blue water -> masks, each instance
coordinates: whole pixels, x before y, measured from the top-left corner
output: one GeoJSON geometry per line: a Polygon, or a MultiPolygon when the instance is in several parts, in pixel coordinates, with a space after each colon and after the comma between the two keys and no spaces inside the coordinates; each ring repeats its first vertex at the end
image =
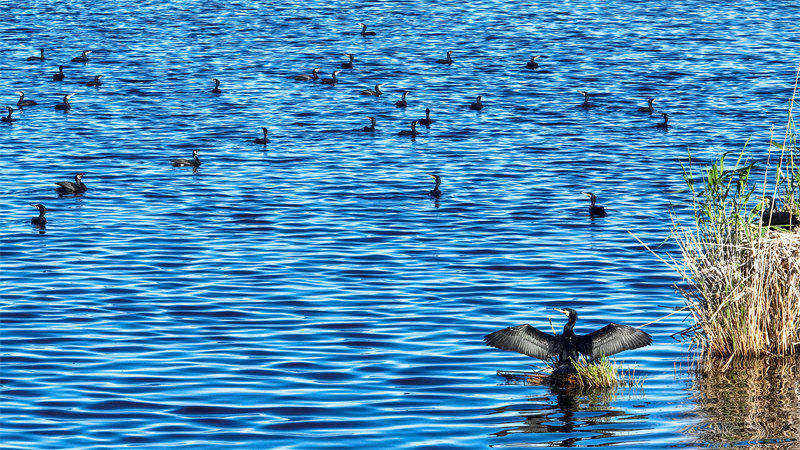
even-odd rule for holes
{"type": "Polygon", "coordinates": [[[764,426],[753,420],[752,385],[717,395],[685,368],[691,348],[669,337],[687,326],[681,313],[646,327],[655,344],[616,358],[644,379],[641,387],[604,400],[558,396],[546,388],[505,383],[496,371],[529,369],[533,359],[483,346],[483,334],[526,321],[546,331],[564,322],[546,307],[573,306],[582,314],[576,331],[589,331],[612,320],[633,325],[648,323],[684,304],[672,286],[680,279],[629,234],[667,254],[676,250],[668,238],[670,208],[684,217],[687,197],[679,166],[691,152],[701,163],[752,138],[753,158],[764,161],[771,128],[784,125],[800,48],[800,8],[795,1],[751,2],[737,5],[692,1],[610,2],[396,2],[303,3],[88,1],[66,3],[30,2],[6,4],[0,17],[0,92],[3,104],[14,105],[18,89],[40,104],[14,113],[20,121],[0,126],[2,235],[2,442],[9,447],[332,447],[689,446],[784,441],[798,436],[795,403],[764,426]],[[356,54],[356,69],[343,71],[336,87],[290,81],[288,77],[320,66],[327,77],[347,52],[356,54]],[[436,123],[414,140],[395,135],[428,106],[436,123]],[[54,186],[83,171],[89,191],[83,197],[57,198],[54,186]],[[667,133],[652,128],[659,119],[633,112],[651,95],[674,125],[667,133]],[[610,217],[593,220],[586,216],[585,190],[595,191],[610,217]],[[198,172],[169,166],[170,157],[189,157],[196,148],[203,163],[198,172]],[[44,234],[29,225],[38,202],[50,209],[44,234]],[[432,186],[427,173],[441,173],[443,197],[436,203],[425,194],[432,186]],[[366,116],[376,116],[378,131],[373,135],[350,132],[367,124],[366,116]],[[52,108],[67,92],[76,94],[66,115],[52,108]],[[581,90],[592,91],[596,109],[580,110],[581,90]],[[724,420],[745,425],[732,434],[713,431],[724,420]],[[378,83],[386,83],[379,99],[356,94],[378,83]],[[545,54],[536,72],[523,68],[530,54],[545,54]],[[49,81],[57,63],[66,63],[64,83],[49,81]],[[402,89],[411,90],[406,111],[393,107],[402,89]],[[478,114],[465,107],[480,93],[487,107],[478,114]],[[272,140],[266,147],[250,143],[267,126],[272,140]],[[93,51],[87,64],[67,62],[85,48],[93,51]],[[361,38],[359,21],[366,21],[378,36],[361,38]],[[95,73],[104,75],[102,88],[84,86],[95,73]],[[223,95],[210,95],[213,77],[221,79],[223,95]],[[43,45],[47,62],[26,62],[43,45]],[[452,67],[434,63],[454,49],[452,67]]]}

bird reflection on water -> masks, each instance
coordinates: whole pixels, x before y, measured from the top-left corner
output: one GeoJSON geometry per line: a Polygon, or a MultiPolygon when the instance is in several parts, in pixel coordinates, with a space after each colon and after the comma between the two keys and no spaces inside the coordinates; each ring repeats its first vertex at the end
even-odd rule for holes
{"type": "Polygon", "coordinates": [[[523,423],[510,425],[508,419],[502,423],[507,426],[491,434],[493,437],[504,438],[504,442],[508,442],[508,438],[517,434],[515,441],[520,445],[545,445],[559,447],[577,447],[583,439],[592,441],[616,435],[627,429],[636,427],[636,422],[647,420],[644,416],[630,414],[620,409],[609,407],[614,395],[607,391],[599,395],[583,396],[573,395],[563,392],[552,391],[556,397],[534,397],[523,403],[510,404],[495,411],[496,414],[504,414],[513,411],[521,417],[523,423]]]}
{"type": "Polygon", "coordinates": [[[690,443],[715,446],[762,445],[796,448],[800,443],[800,358],[795,358],[756,360],[734,363],[726,371],[723,367],[724,361],[696,372],[689,389],[690,396],[696,405],[697,422],[683,431],[690,437],[690,443]]]}

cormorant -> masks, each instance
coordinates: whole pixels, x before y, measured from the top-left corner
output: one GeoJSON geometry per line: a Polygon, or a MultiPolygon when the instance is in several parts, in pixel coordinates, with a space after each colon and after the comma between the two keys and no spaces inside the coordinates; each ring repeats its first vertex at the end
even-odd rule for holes
{"type": "Polygon", "coordinates": [[[410,91],[402,91],[402,98],[399,100],[395,102],[395,106],[399,108],[406,108],[407,104],[406,97],[409,92],[410,91]]]}
{"type": "Polygon", "coordinates": [[[330,85],[332,86],[338,83],[339,79],[338,81],[337,75],[341,71],[337,70],[332,72],[332,77],[330,78],[323,78],[320,80],[322,84],[330,85]]]}
{"type": "Polygon", "coordinates": [[[263,134],[263,138],[257,138],[254,140],[254,144],[265,145],[270,142],[267,136],[269,130],[265,127],[261,127],[262,132],[263,134]]]}
{"type": "Polygon", "coordinates": [[[81,181],[85,173],[76,173],[74,177],[75,181],[73,182],[67,181],[54,183],[58,186],[56,189],[57,193],[61,195],[80,194],[86,191],[87,189],[86,185],[81,181]]]}
{"type": "Polygon", "coordinates": [[[99,79],[103,76],[101,75],[95,75],[93,79],[85,84],[90,87],[98,87],[102,85],[102,83],[99,79]]]}
{"type": "Polygon", "coordinates": [[[452,51],[447,51],[445,59],[441,59],[437,60],[438,63],[443,64],[452,65],[454,61],[453,60],[451,54],[452,56],[452,51]]]}
{"type": "Polygon", "coordinates": [[[69,103],[69,99],[75,94],[68,94],[70,95],[65,95],[63,98],[63,103],[56,104],[55,107],[56,110],[61,110],[66,111],[70,109],[71,108],[71,104],[69,103]]]}
{"type": "Polygon", "coordinates": [[[201,165],[201,163],[198,157],[197,149],[193,149],[193,159],[179,158],[173,159],[170,161],[172,166],[177,167],[186,167],[184,166],[193,167],[197,167],[201,165]]]}
{"type": "Polygon", "coordinates": [[[487,345],[504,350],[513,351],[543,360],[555,360],[556,368],[577,360],[580,355],[584,355],[592,361],[624,351],[640,348],[652,344],[652,337],[642,330],[625,325],[610,323],[604,327],[591,333],[583,335],[576,335],[573,330],[577,317],[576,311],[570,308],[560,309],[555,309],[568,316],[568,320],[563,329],[562,334],[552,335],[541,331],[528,324],[509,327],[492,333],[484,337],[484,341],[487,345]]]}
{"type": "Polygon", "coordinates": [[[666,113],[662,113],[663,122],[654,125],[654,129],[655,128],[662,130],[667,130],[670,126],[668,123],[668,114],[666,113]]]}
{"type": "Polygon", "coordinates": [[[44,53],[44,48],[40,48],[40,56],[31,56],[27,58],[27,61],[43,61],[45,60],[44,53]]]}
{"type": "Polygon", "coordinates": [[[647,100],[648,106],[644,107],[639,107],[638,106],[637,111],[643,113],[651,114],[655,111],[653,107],[653,104],[654,98],[648,98],[647,100]]]}
{"type": "Polygon", "coordinates": [[[589,102],[589,93],[585,91],[581,91],[581,92],[584,96],[584,101],[578,106],[581,108],[586,109],[591,108],[595,106],[593,103],[589,102]]]}
{"type": "Polygon", "coordinates": [[[419,134],[420,133],[416,131],[416,125],[417,121],[415,120],[411,122],[411,129],[409,130],[402,130],[397,134],[400,136],[409,136],[413,138],[419,134]]]}
{"type": "Polygon", "coordinates": [[[36,102],[32,100],[24,100],[24,93],[17,91],[19,92],[15,92],[19,97],[17,104],[18,109],[19,108],[27,106],[32,106],[37,105],[37,102],[36,102]]]}
{"type": "Polygon", "coordinates": [[[430,119],[430,109],[426,108],[425,112],[426,114],[425,118],[421,119],[418,120],[418,123],[427,127],[428,127],[435,121],[432,119],[430,119]]]}
{"type": "Polygon", "coordinates": [[[218,79],[214,78],[211,80],[213,81],[215,86],[214,87],[211,91],[214,94],[221,94],[220,83],[220,82],[218,79]]]}
{"type": "Polygon", "coordinates": [[[341,64],[341,68],[344,69],[352,69],[353,67],[354,59],[354,55],[349,53],[345,54],[349,57],[349,61],[348,62],[344,62],[341,64]]]}
{"type": "Polygon", "coordinates": [[[435,185],[433,189],[428,192],[428,195],[433,198],[438,199],[441,197],[442,193],[440,189],[441,179],[442,178],[438,175],[434,174],[429,174],[434,180],[435,185]]]}
{"type": "Polygon", "coordinates": [[[591,217],[595,218],[596,217],[606,217],[607,214],[603,206],[597,206],[596,203],[597,199],[596,195],[590,192],[585,193],[589,198],[591,202],[589,209],[589,213],[591,217]]]}
{"type": "Polygon", "coordinates": [[[376,128],[376,121],[375,117],[369,117],[367,118],[371,121],[369,126],[365,126],[360,130],[363,132],[368,132],[370,133],[375,132],[376,128]]]}
{"type": "Polygon", "coordinates": [[[294,80],[299,81],[315,81],[320,78],[318,76],[319,68],[314,68],[312,71],[311,75],[297,75],[293,77],[294,80]]]}
{"type": "Polygon", "coordinates": [[[361,36],[375,36],[376,34],[375,32],[371,31],[366,31],[367,26],[364,23],[360,23],[361,27],[362,25],[361,36]]]}
{"type": "Polygon", "coordinates": [[[776,200],[769,196],[765,196],[764,199],[766,205],[762,213],[761,222],[763,226],[772,226],[793,228],[800,225],[800,217],[799,217],[788,211],[779,211],[776,205],[776,200]]]}
{"type": "Polygon", "coordinates": [[[480,111],[484,106],[482,102],[482,96],[480,95],[476,97],[476,101],[471,104],[470,104],[469,108],[472,110],[480,111]]]}
{"type": "Polygon", "coordinates": [[[38,217],[34,217],[30,219],[31,224],[39,228],[44,228],[46,224],[45,214],[47,211],[44,205],[40,204],[33,204],[32,206],[36,207],[39,213],[38,217]]]}
{"type": "Polygon", "coordinates": [[[17,119],[12,118],[12,113],[14,109],[10,107],[5,107],[8,111],[6,116],[3,116],[0,120],[4,123],[11,123],[17,120],[17,119]]]}
{"type": "Polygon", "coordinates": [[[360,95],[367,96],[373,96],[378,97],[382,95],[382,92],[380,88],[383,84],[377,84],[374,89],[375,90],[368,89],[360,91],[360,95]]]}
{"type": "Polygon", "coordinates": [[[71,61],[72,62],[86,63],[89,60],[87,55],[92,52],[90,51],[92,50],[83,50],[81,56],[73,58],[71,61]]]}
{"type": "Polygon", "coordinates": [[[64,66],[59,64],[58,68],[58,72],[57,72],[52,76],[52,80],[55,81],[63,81],[64,79],[64,75],[63,70],[64,66]]]}
{"type": "Polygon", "coordinates": [[[537,58],[541,57],[539,55],[535,55],[530,57],[530,59],[526,64],[526,68],[531,70],[539,68],[539,64],[536,62],[536,58],[537,58]]]}

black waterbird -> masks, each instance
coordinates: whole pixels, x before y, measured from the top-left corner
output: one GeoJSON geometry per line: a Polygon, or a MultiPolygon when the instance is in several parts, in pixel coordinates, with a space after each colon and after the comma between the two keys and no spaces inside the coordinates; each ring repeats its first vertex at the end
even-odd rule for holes
{"type": "Polygon", "coordinates": [[[447,51],[445,59],[440,59],[436,61],[441,64],[452,65],[454,61],[453,62],[452,55],[453,51],[447,51]]]}
{"type": "Polygon", "coordinates": [[[419,133],[416,129],[416,125],[417,121],[415,120],[413,121],[412,121],[410,125],[411,129],[409,130],[402,130],[397,134],[400,136],[416,137],[419,133]]]}
{"type": "Polygon", "coordinates": [[[270,142],[267,136],[269,130],[265,127],[261,127],[263,138],[258,138],[254,139],[254,143],[260,145],[265,145],[270,142]]]}
{"type": "Polygon", "coordinates": [[[40,56],[31,56],[27,58],[27,61],[43,61],[45,60],[44,53],[44,48],[40,48],[40,56]]]}
{"type": "Polygon", "coordinates": [[[368,36],[375,36],[376,34],[375,32],[371,31],[367,31],[366,28],[367,28],[366,24],[362,23],[359,24],[363,27],[360,33],[360,35],[365,37],[368,36]]]}
{"type": "Polygon", "coordinates": [[[360,95],[367,96],[371,96],[380,97],[382,94],[381,88],[382,84],[377,84],[374,89],[375,90],[369,89],[368,89],[360,91],[360,95]]]}
{"type": "Polygon", "coordinates": [[[82,172],[74,174],[74,182],[67,181],[57,182],[55,183],[57,186],[56,190],[59,195],[64,195],[81,194],[87,190],[86,185],[82,182],[82,178],[86,175],[82,172]]]}
{"type": "Polygon", "coordinates": [[[320,78],[318,76],[319,68],[314,68],[312,71],[311,75],[309,75],[303,74],[294,76],[293,79],[297,81],[315,81],[320,78]]]}
{"type": "Polygon", "coordinates": [[[469,109],[473,110],[480,111],[484,106],[482,102],[482,96],[478,95],[476,98],[475,102],[474,102],[469,105],[469,109]]]}
{"type": "Polygon", "coordinates": [[[539,64],[535,60],[540,57],[539,55],[535,55],[530,57],[530,59],[526,64],[526,68],[531,70],[539,68],[539,64]]]}
{"type": "Polygon", "coordinates": [[[643,113],[651,114],[655,111],[653,105],[654,98],[648,98],[647,100],[648,106],[644,107],[641,106],[637,108],[637,111],[643,113]]]}
{"type": "Polygon", "coordinates": [[[591,360],[597,360],[605,356],[610,356],[623,351],[635,349],[652,344],[652,337],[642,330],[626,325],[611,323],[600,329],[584,335],[576,335],[573,330],[577,317],[576,311],[570,308],[560,309],[555,309],[569,317],[561,334],[552,335],[541,331],[528,324],[509,327],[494,332],[485,336],[484,341],[487,345],[504,350],[513,351],[543,360],[555,360],[556,366],[562,366],[578,359],[581,354],[591,360]]]}
{"type": "Polygon", "coordinates": [[[599,217],[606,217],[607,215],[604,207],[596,205],[597,198],[595,194],[590,192],[585,193],[589,198],[591,203],[589,209],[589,213],[592,218],[599,217]]]}
{"type": "Polygon", "coordinates": [[[440,189],[441,182],[441,178],[439,175],[433,174],[429,174],[434,180],[435,185],[433,189],[428,192],[429,196],[435,199],[439,199],[441,197],[442,193],[440,189]]]}
{"type": "Polygon", "coordinates": [[[7,110],[7,115],[0,118],[0,121],[4,123],[11,123],[18,120],[12,117],[12,112],[15,110],[11,107],[5,107],[7,110]]]}
{"type": "Polygon", "coordinates": [[[55,81],[63,81],[64,79],[64,74],[63,70],[64,66],[59,64],[58,68],[58,72],[54,73],[52,76],[52,80],[55,81]]]}
{"type": "Polygon", "coordinates": [[[776,200],[769,196],[765,196],[764,201],[766,205],[762,213],[761,222],[763,226],[774,227],[783,227],[794,228],[800,225],[800,217],[789,211],[780,211],[776,204],[776,200]]]}
{"type": "Polygon", "coordinates": [[[662,113],[663,122],[654,125],[654,129],[655,128],[662,130],[667,130],[670,126],[668,123],[668,114],[666,113],[662,113]]]}
{"type": "Polygon", "coordinates": [[[353,67],[354,59],[354,55],[349,53],[345,54],[349,57],[349,61],[341,63],[341,67],[343,69],[352,69],[353,67]]]}
{"type": "Polygon", "coordinates": [[[399,100],[395,102],[395,106],[399,108],[406,108],[407,104],[406,97],[409,92],[410,91],[405,90],[403,91],[402,92],[402,98],[399,100]]]}
{"type": "Polygon", "coordinates": [[[419,118],[418,123],[427,127],[429,127],[434,121],[434,120],[430,118],[430,109],[426,107],[425,111],[426,115],[425,118],[420,119],[419,118]]]}
{"type": "Polygon", "coordinates": [[[192,167],[196,168],[200,166],[201,162],[199,159],[198,154],[196,149],[193,149],[192,155],[194,156],[190,159],[184,158],[177,158],[170,161],[172,166],[177,167],[192,167]]]}
{"type": "Polygon", "coordinates": [[[211,91],[214,94],[221,94],[220,84],[220,80],[213,78],[212,81],[213,81],[215,86],[214,87],[211,91]]]}
{"type": "Polygon", "coordinates": [[[370,121],[370,125],[362,127],[360,131],[365,132],[372,133],[376,131],[376,121],[375,117],[367,117],[370,121]]]}
{"type": "Polygon", "coordinates": [[[88,86],[91,87],[99,87],[103,84],[102,83],[99,79],[103,76],[101,75],[95,75],[93,79],[85,84],[88,86]]]}
{"type": "Polygon", "coordinates": [[[56,104],[54,108],[57,110],[67,111],[71,109],[71,105],[69,102],[69,100],[74,94],[63,95],[63,102],[58,104],[56,104]]]}
{"type": "Polygon", "coordinates": [[[74,62],[85,63],[89,61],[88,56],[89,53],[91,53],[91,50],[83,50],[81,56],[73,58],[70,62],[74,62]]]}
{"type": "Polygon", "coordinates": [[[44,205],[40,204],[31,204],[38,209],[39,215],[30,219],[31,224],[39,228],[44,228],[46,224],[45,214],[47,210],[44,205]]]}
{"type": "Polygon", "coordinates": [[[583,101],[579,106],[580,108],[587,109],[594,107],[595,105],[589,101],[589,96],[590,94],[586,91],[582,91],[580,92],[584,95],[584,99],[583,101]]]}
{"type": "Polygon", "coordinates": [[[338,79],[337,76],[340,71],[336,70],[338,71],[333,71],[332,74],[331,78],[323,78],[319,81],[323,84],[329,85],[332,86],[338,83],[338,79]]]}
{"type": "Polygon", "coordinates": [[[24,93],[18,91],[16,93],[19,97],[17,104],[18,109],[19,108],[27,106],[32,106],[37,105],[37,102],[32,100],[25,100],[24,97],[24,93]]]}

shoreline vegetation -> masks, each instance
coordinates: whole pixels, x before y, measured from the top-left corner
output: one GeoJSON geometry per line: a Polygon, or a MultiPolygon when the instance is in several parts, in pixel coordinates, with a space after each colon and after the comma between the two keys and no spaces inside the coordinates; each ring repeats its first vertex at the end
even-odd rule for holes
{"type": "Polygon", "coordinates": [[[798,93],[799,65],[782,140],[770,139],[767,162],[762,180],[754,180],[750,173],[756,164],[747,160],[747,143],[741,151],[725,153],[699,174],[691,166],[683,168],[683,175],[692,195],[693,224],[683,224],[672,214],[672,233],[680,250],[678,260],[670,257],[671,261],[660,258],[680,274],[686,285],[677,289],[685,298],[692,322],[680,335],[691,340],[702,358],[709,361],[725,358],[727,366],[732,360],[758,357],[800,354],[800,234],[796,223],[800,215],[800,166],[794,108],[798,93]],[[788,220],[788,225],[776,226],[778,216],[788,220]],[[736,159],[734,168],[726,168],[726,159],[736,159]]]}

